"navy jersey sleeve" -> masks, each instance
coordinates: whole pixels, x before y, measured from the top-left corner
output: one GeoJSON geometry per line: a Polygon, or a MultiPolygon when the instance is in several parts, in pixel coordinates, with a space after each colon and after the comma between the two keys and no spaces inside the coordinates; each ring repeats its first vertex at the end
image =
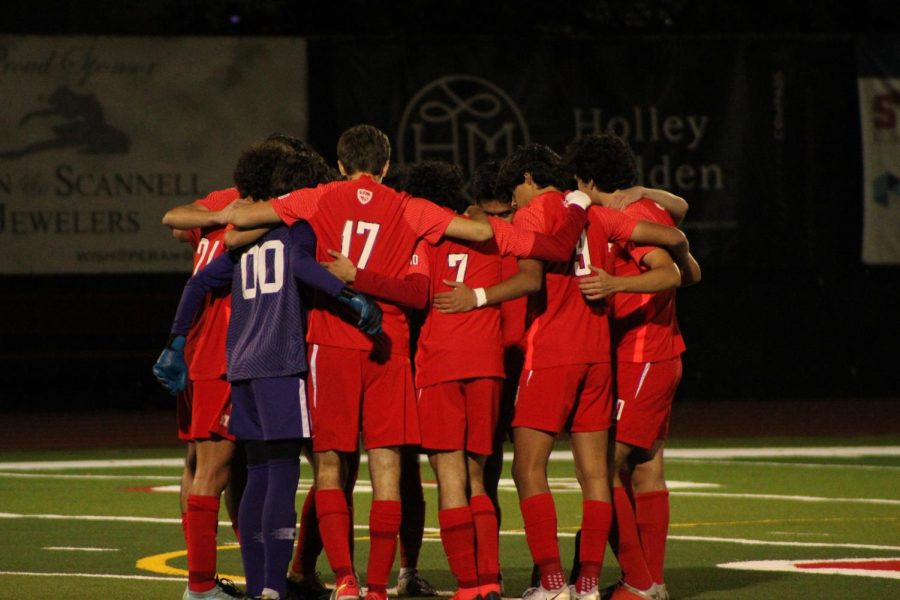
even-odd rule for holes
{"type": "Polygon", "coordinates": [[[333,297],[337,297],[345,287],[345,283],[330,273],[315,260],[316,239],[315,234],[309,224],[304,221],[299,221],[290,227],[289,231],[291,247],[291,257],[290,261],[292,273],[298,280],[333,297]]]}
{"type": "Polygon", "coordinates": [[[194,321],[204,301],[206,293],[211,290],[226,286],[231,284],[236,260],[231,253],[225,253],[218,257],[190,278],[184,288],[170,333],[177,335],[186,335],[194,321]]]}

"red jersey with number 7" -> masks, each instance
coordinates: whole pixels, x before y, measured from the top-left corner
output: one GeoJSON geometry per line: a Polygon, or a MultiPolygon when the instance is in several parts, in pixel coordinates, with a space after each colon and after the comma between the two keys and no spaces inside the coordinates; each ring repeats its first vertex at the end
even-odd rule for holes
{"type": "MultiPolygon", "coordinates": [[[[282,221],[289,225],[300,219],[308,221],[317,235],[317,260],[332,260],[326,250],[335,250],[348,257],[359,268],[371,270],[391,278],[402,278],[406,273],[417,242],[421,238],[435,244],[439,240],[454,216],[431,202],[402,193],[379,183],[368,175],[353,180],[332,182],[314,188],[297,190],[274,200],[272,206],[282,221]]],[[[351,349],[376,350],[378,355],[389,354],[409,356],[409,328],[405,311],[393,304],[379,301],[383,314],[382,334],[373,338],[358,330],[353,317],[331,299],[317,294],[309,314],[308,339],[311,343],[351,349]]]]}
{"type": "MultiPolygon", "coordinates": [[[[217,379],[225,375],[227,370],[225,345],[230,314],[230,290],[214,290],[206,295],[203,307],[188,334],[185,346],[185,360],[188,366],[188,373],[191,380],[217,379]]],[[[187,231],[186,236],[194,251],[194,263],[192,274],[196,273],[226,251],[224,243],[225,226],[217,226],[187,231]]],[[[214,191],[195,203],[212,211],[219,211],[241,196],[235,187],[222,190],[214,191]]]]}
{"type": "MultiPolygon", "coordinates": [[[[420,334],[416,356],[416,387],[421,388],[442,382],[482,377],[504,377],[501,305],[497,304],[462,313],[444,314],[432,309],[428,311],[420,334]]],[[[444,239],[436,245],[420,242],[410,264],[409,273],[423,274],[431,278],[430,296],[452,290],[443,280],[463,283],[471,289],[493,286],[502,280],[501,258],[518,250],[522,238],[517,229],[508,226],[494,228],[495,238],[486,242],[467,242],[444,239]]]]}
{"type": "MultiPolygon", "coordinates": [[[[630,293],[618,293],[613,298],[613,333],[616,343],[617,360],[624,362],[656,362],[673,358],[683,353],[686,348],[677,321],[675,304],[676,290],[672,289],[652,294],[630,293]]],[[[658,248],[651,246],[638,246],[630,242],[625,248],[613,248],[615,274],[619,276],[634,276],[648,269],[641,261],[646,254],[658,248]]],[[[649,199],[644,198],[625,207],[624,213],[633,217],[669,226],[675,226],[671,216],[663,207],[649,199]]]]}

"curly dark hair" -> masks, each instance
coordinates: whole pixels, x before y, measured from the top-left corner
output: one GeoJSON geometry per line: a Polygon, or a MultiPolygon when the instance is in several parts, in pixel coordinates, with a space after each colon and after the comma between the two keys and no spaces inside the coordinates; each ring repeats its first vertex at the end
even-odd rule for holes
{"type": "Polygon", "coordinates": [[[284,143],[292,149],[298,152],[315,151],[306,142],[301,139],[291,135],[279,132],[276,132],[269,135],[266,139],[266,141],[276,141],[284,143]]]}
{"type": "Polygon", "coordinates": [[[467,209],[468,203],[462,192],[463,182],[462,170],[457,166],[444,161],[427,160],[410,166],[406,183],[402,190],[414,196],[432,201],[440,206],[448,208],[457,213],[463,213],[467,209]]]}
{"type": "Polygon", "coordinates": [[[390,157],[391,149],[389,139],[385,133],[373,126],[362,124],[350,128],[340,136],[337,146],[337,158],[343,165],[348,176],[356,173],[367,173],[379,175],[390,157]]]}
{"type": "Polygon", "coordinates": [[[319,154],[311,151],[287,154],[276,166],[271,177],[271,188],[274,196],[279,196],[297,189],[313,187],[336,180],[338,175],[319,154]]]}
{"type": "Polygon", "coordinates": [[[610,193],[616,190],[631,187],[636,180],[637,172],[635,157],[627,143],[617,136],[609,134],[589,134],[578,139],[569,144],[566,150],[565,162],[567,169],[584,182],[592,182],[601,191],[610,193]]]}
{"type": "Polygon", "coordinates": [[[272,175],[275,169],[284,158],[296,153],[281,141],[267,140],[251,145],[242,152],[236,164],[233,174],[233,180],[241,196],[261,200],[267,199],[276,195],[272,189],[272,175]]]}
{"type": "Polygon", "coordinates": [[[479,165],[476,169],[473,175],[471,185],[471,194],[473,199],[476,203],[493,200],[497,200],[497,194],[495,190],[496,182],[500,168],[500,163],[497,161],[488,161],[479,165]]]}
{"type": "Polygon", "coordinates": [[[526,172],[530,174],[535,183],[541,187],[554,186],[561,190],[567,189],[570,184],[559,155],[546,145],[536,143],[532,143],[519,147],[502,162],[495,183],[495,189],[498,199],[509,201],[515,187],[524,182],[526,172]]]}

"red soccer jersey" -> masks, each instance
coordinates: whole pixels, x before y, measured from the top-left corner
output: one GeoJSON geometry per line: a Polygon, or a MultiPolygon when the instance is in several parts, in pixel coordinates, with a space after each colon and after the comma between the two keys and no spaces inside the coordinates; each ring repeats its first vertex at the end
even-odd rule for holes
{"type": "MultiPolygon", "coordinates": [[[[301,219],[309,221],[317,236],[317,259],[331,260],[326,250],[338,250],[362,269],[370,269],[388,277],[401,278],[405,275],[418,239],[423,238],[435,244],[442,236],[453,216],[430,202],[398,192],[375,181],[368,175],[353,180],[333,182],[310,189],[297,190],[273,201],[273,208],[288,226],[301,219]]],[[[313,343],[352,349],[367,350],[377,348],[379,352],[409,356],[409,328],[405,313],[396,305],[379,302],[383,311],[383,333],[374,340],[356,328],[355,321],[342,318],[341,306],[317,294],[309,315],[308,340],[313,343]]]]}
{"type": "MultiPolygon", "coordinates": [[[[613,298],[613,331],[617,346],[617,360],[625,362],[656,362],[679,356],[686,348],[677,322],[675,304],[675,289],[651,294],[629,293],[618,293],[613,298]]],[[[631,277],[649,269],[640,261],[648,253],[657,248],[652,246],[638,246],[630,243],[624,248],[615,247],[613,251],[615,275],[631,277]]],[[[668,212],[658,204],[645,198],[628,206],[624,212],[632,217],[674,227],[674,222],[668,212]]]]}
{"type": "MultiPolygon", "coordinates": [[[[605,236],[603,249],[608,239],[629,239],[635,223],[623,215],[620,220],[608,223],[594,214],[597,208],[592,206],[588,214],[588,224],[571,261],[560,263],[544,263],[545,284],[543,291],[528,298],[528,325],[525,336],[525,368],[530,369],[610,361],[608,325],[604,307],[600,304],[586,302],[578,287],[577,277],[590,274],[591,257],[592,252],[603,261],[603,255],[590,249],[590,241],[605,236]]],[[[562,192],[551,191],[534,198],[527,207],[516,212],[514,223],[524,229],[549,233],[557,229],[565,216],[564,197],[562,192]]]]}
{"type": "MultiPolygon", "coordinates": [[[[230,310],[230,290],[214,290],[206,296],[203,307],[197,319],[189,331],[185,347],[185,359],[188,365],[190,380],[216,379],[226,374],[226,361],[225,346],[230,310]]],[[[195,229],[187,232],[188,240],[195,251],[193,273],[196,273],[226,251],[224,244],[225,226],[195,229]]],[[[219,211],[241,196],[235,187],[222,190],[214,191],[196,203],[212,211],[219,211]]]]}
{"type": "MultiPolygon", "coordinates": [[[[416,357],[416,387],[421,388],[441,382],[480,377],[504,377],[504,372],[500,314],[500,305],[493,305],[463,313],[446,314],[433,310],[428,311],[420,335],[416,357]]],[[[465,283],[468,288],[489,287],[501,282],[501,257],[515,251],[528,236],[520,235],[515,228],[495,228],[495,237],[490,241],[479,243],[456,241],[445,239],[435,245],[419,242],[408,272],[427,275],[431,280],[430,297],[452,289],[442,281],[447,280],[465,283]]]]}

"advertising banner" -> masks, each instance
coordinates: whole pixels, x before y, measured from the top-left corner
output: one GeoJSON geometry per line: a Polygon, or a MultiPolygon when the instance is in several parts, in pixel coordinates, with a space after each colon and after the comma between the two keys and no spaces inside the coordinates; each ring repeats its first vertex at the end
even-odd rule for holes
{"type": "Polygon", "coordinates": [[[862,258],[866,264],[900,264],[900,41],[896,38],[873,38],[861,42],[859,48],[859,99],[863,149],[863,194],[864,200],[862,258]]]}
{"type": "Polygon", "coordinates": [[[0,274],[155,272],[188,270],[191,263],[191,249],[175,242],[160,220],[167,209],[205,196],[210,190],[231,187],[231,173],[242,148],[276,131],[304,137],[307,129],[306,46],[304,39],[270,38],[192,38],[0,36],[0,261],[0,274]]]}

